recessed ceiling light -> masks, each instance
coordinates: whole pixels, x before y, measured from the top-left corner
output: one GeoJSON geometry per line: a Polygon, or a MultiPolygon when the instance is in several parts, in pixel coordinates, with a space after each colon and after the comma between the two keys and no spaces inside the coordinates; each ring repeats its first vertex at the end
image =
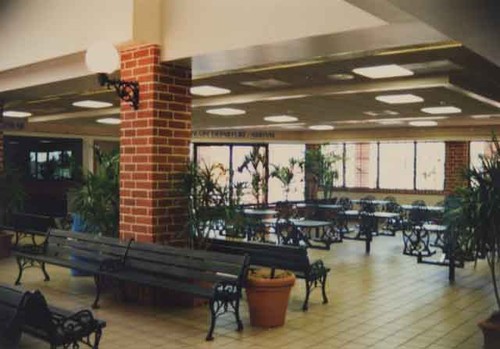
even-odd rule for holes
{"type": "Polygon", "coordinates": [[[49,144],[54,142],[51,140],[40,140],[40,143],[45,144],[49,144]]]}
{"type": "Polygon", "coordinates": [[[376,100],[384,103],[393,104],[419,103],[424,101],[424,99],[418,96],[411,94],[396,94],[392,95],[386,95],[376,96],[375,98],[376,100]]]}
{"type": "Polygon", "coordinates": [[[73,106],[85,108],[91,108],[93,109],[110,107],[114,105],[113,104],[108,102],[97,101],[93,100],[81,100],[83,101],[79,101],[72,103],[73,106]]]}
{"type": "Polygon", "coordinates": [[[366,111],[362,113],[369,116],[392,116],[399,115],[399,112],[390,110],[382,110],[380,111],[366,111]]]}
{"type": "Polygon", "coordinates": [[[282,87],[290,85],[289,83],[275,79],[270,78],[272,79],[266,79],[251,81],[246,81],[239,83],[242,85],[254,87],[264,89],[274,88],[278,87],[282,87]]]}
{"type": "Polygon", "coordinates": [[[33,114],[29,112],[13,111],[4,111],[3,114],[3,116],[7,117],[18,118],[23,118],[28,117],[32,115],[33,114]]]}
{"type": "Polygon", "coordinates": [[[189,88],[192,95],[205,96],[207,96],[222,95],[231,93],[231,90],[214,86],[206,85],[200,85],[202,86],[197,86],[189,88]]]}
{"type": "Polygon", "coordinates": [[[301,94],[297,95],[279,96],[274,97],[270,97],[265,100],[272,101],[276,101],[292,99],[297,99],[302,98],[310,96],[306,94],[301,94]]]}
{"type": "Polygon", "coordinates": [[[381,125],[398,125],[403,124],[403,122],[399,120],[378,120],[375,122],[381,125]]]}
{"type": "Polygon", "coordinates": [[[414,75],[413,71],[407,69],[395,64],[391,64],[389,65],[383,65],[377,66],[356,68],[352,70],[355,74],[364,76],[373,79],[387,78],[394,77],[409,76],[414,75]]]}
{"type": "Polygon", "coordinates": [[[441,106],[437,107],[432,107],[422,108],[421,111],[428,114],[451,114],[460,113],[462,110],[459,108],[452,106],[441,106]]]}
{"type": "Polygon", "coordinates": [[[285,124],[281,125],[275,125],[285,129],[302,129],[303,125],[304,124],[285,124]]]}
{"type": "Polygon", "coordinates": [[[118,118],[102,118],[95,121],[98,123],[110,125],[119,125],[121,122],[122,121],[118,118]]]}
{"type": "Polygon", "coordinates": [[[330,125],[313,125],[308,127],[310,128],[308,129],[315,130],[333,130],[334,128],[334,126],[330,125]]]}
{"type": "Polygon", "coordinates": [[[421,121],[413,121],[409,122],[409,125],[417,127],[429,127],[436,126],[439,124],[435,121],[428,120],[425,120],[421,121]]]}
{"type": "Polygon", "coordinates": [[[480,114],[478,115],[471,115],[471,118],[476,119],[488,119],[496,115],[484,114],[480,114]]]}
{"type": "Polygon", "coordinates": [[[275,116],[270,116],[264,117],[265,122],[266,121],[273,122],[281,123],[279,122],[291,122],[298,121],[298,118],[293,116],[285,115],[273,115],[275,116]]]}
{"type": "Polygon", "coordinates": [[[246,114],[246,111],[241,109],[231,108],[216,108],[214,109],[208,109],[206,112],[209,114],[217,115],[228,116],[241,115],[246,114]]]}
{"type": "Polygon", "coordinates": [[[354,79],[354,75],[346,73],[335,73],[337,74],[332,74],[328,75],[328,78],[332,80],[343,81],[351,80],[354,79]]]}

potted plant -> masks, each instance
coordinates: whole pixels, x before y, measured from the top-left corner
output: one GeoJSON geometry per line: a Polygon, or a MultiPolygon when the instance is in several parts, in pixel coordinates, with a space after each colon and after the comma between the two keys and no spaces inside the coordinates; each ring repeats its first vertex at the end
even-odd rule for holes
{"type": "MultiPolygon", "coordinates": [[[[22,208],[25,196],[25,192],[20,179],[20,175],[17,171],[6,169],[0,173],[0,226],[10,226],[10,220],[12,213],[22,208]]],[[[10,255],[12,235],[6,232],[0,231],[0,258],[7,257],[10,255]]]]}
{"type": "Polygon", "coordinates": [[[304,159],[299,162],[301,168],[312,183],[312,185],[322,191],[324,199],[331,199],[333,192],[333,187],[338,177],[338,172],[332,167],[341,157],[332,152],[325,153],[321,150],[321,146],[316,148],[307,149],[305,153],[304,159]]]}
{"type": "Polygon", "coordinates": [[[262,269],[251,270],[248,275],[246,288],[248,307],[249,305],[250,321],[252,326],[265,327],[276,327],[284,325],[285,321],[289,298],[291,290],[295,283],[295,275],[287,271],[277,271],[273,269],[262,268],[262,269]]]}
{"type": "Polygon", "coordinates": [[[254,196],[256,205],[259,206],[263,203],[266,203],[267,197],[267,182],[266,180],[267,176],[266,172],[267,164],[267,158],[265,154],[262,150],[266,150],[261,146],[255,145],[257,146],[252,146],[251,152],[245,156],[243,163],[238,168],[238,172],[247,171],[251,176],[251,185],[252,195],[254,196]]]}
{"type": "Polygon", "coordinates": [[[273,169],[269,176],[276,178],[280,181],[284,190],[285,196],[285,201],[288,201],[288,198],[290,190],[290,186],[293,180],[295,173],[296,168],[299,164],[299,160],[290,157],[288,166],[284,166],[276,165],[272,164],[273,169]]]}
{"type": "Polygon", "coordinates": [[[460,189],[457,193],[461,200],[462,204],[460,208],[462,213],[461,218],[462,223],[468,229],[460,229],[456,231],[460,240],[472,241],[472,247],[476,256],[484,256],[488,263],[496,301],[497,309],[489,318],[479,323],[484,335],[484,349],[500,348],[500,298],[498,282],[498,270],[500,259],[500,144],[494,135],[492,144],[493,150],[492,155],[487,157],[483,156],[480,160],[480,166],[466,170],[465,177],[469,182],[468,187],[460,189]]]}

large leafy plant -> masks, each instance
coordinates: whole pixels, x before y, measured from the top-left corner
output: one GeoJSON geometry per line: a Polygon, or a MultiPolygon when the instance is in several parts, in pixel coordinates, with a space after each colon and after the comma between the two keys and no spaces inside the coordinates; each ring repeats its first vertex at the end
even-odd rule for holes
{"type": "Polygon", "coordinates": [[[334,184],[338,177],[338,173],[333,167],[336,162],[342,158],[333,152],[323,152],[320,146],[317,148],[307,149],[305,153],[304,159],[300,162],[300,166],[305,173],[307,178],[308,176],[314,185],[323,192],[323,198],[328,199],[332,197],[334,184]]]}
{"type": "Polygon", "coordinates": [[[118,237],[119,221],[119,152],[107,153],[101,152],[98,148],[94,148],[98,162],[97,170],[93,173],[89,171],[84,175],[82,187],[77,191],[74,203],[76,212],[81,215],[85,223],[85,230],[94,233],[101,233],[106,236],[118,237]]]}
{"type": "Polygon", "coordinates": [[[462,202],[457,212],[455,221],[451,227],[458,225],[463,228],[458,230],[458,239],[472,241],[473,252],[478,256],[482,256],[486,257],[490,271],[496,300],[498,309],[500,309],[500,299],[498,281],[498,276],[500,257],[500,145],[496,136],[493,136],[492,145],[493,150],[491,156],[484,156],[480,157],[480,165],[472,168],[465,171],[465,176],[469,183],[469,187],[458,189],[457,194],[462,202]]]}
{"type": "Polygon", "coordinates": [[[21,177],[20,173],[15,170],[6,168],[3,172],[0,172],[0,223],[9,224],[9,220],[13,212],[22,209],[26,195],[24,188],[20,179],[21,177]]]}
{"type": "Polygon", "coordinates": [[[285,200],[288,201],[288,198],[291,184],[294,178],[296,169],[299,167],[299,160],[292,158],[290,158],[287,166],[274,165],[274,164],[271,165],[273,169],[270,174],[271,177],[278,179],[281,183],[283,187],[285,195],[285,200]]]}
{"type": "Polygon", "coordinates": [[[265,148],[257,145],[252,147],[252,150],[245,157],[242,164],[238,168],[238,172],[242,172],[245,171],[250,174],[251,178],[250,186],[252,194],[255,200],[255,203],[259,206],[266,201],[268,188],[267,187],[267,179],[266,175],[267,159],[265,148]]]}

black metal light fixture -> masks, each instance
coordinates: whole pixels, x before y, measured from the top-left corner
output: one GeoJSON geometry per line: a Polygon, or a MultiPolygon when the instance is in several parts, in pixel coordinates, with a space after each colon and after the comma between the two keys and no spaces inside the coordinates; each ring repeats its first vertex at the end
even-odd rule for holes
{"type": "Polygon", "coordinates": [[[117,79],[110,79],[108,74],[112,73],[119,68],[120,60],[118,52],[112,44],[105,42],[98,42],[93,45],[87,50],[85,59],[87,67],[89,70],[98,74],[98,81],[101,86],[105,86],[109,89],[114,88],[120,99],[131,104],[136,111],[139,106],[139,83],[136,81],[128,81],[117,79]]]}

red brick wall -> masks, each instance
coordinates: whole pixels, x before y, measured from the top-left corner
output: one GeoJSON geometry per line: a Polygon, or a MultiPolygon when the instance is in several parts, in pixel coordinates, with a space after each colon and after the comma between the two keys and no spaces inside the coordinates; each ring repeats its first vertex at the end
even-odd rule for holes
{"type": "Polygon", "coordinates": [[[467,184],[463,177],[463,170],[469,166],[470,151],[469,142],[463,141],[447,141],[445,144],[445,179],[444,190],[446,194],[452,193],[456,188],[467,184]]]}
{"type": "Polygon", "coordinates": [[[189,90],[191,83],[191,69],[171,64],[160,64],[160,48],[155,45],[144,45],[121,51],[121,78],[125,80],[138,80],[140,85],[140,104],[137,112],[125,102],[121,103],[120,172],[120,237],[124,239],[132,238],[141,241],[173,243],[185,226],[187,201],[179,190],[180,175],[189,159],[189,147],[191,136],[191,98],[189,90]]]}

